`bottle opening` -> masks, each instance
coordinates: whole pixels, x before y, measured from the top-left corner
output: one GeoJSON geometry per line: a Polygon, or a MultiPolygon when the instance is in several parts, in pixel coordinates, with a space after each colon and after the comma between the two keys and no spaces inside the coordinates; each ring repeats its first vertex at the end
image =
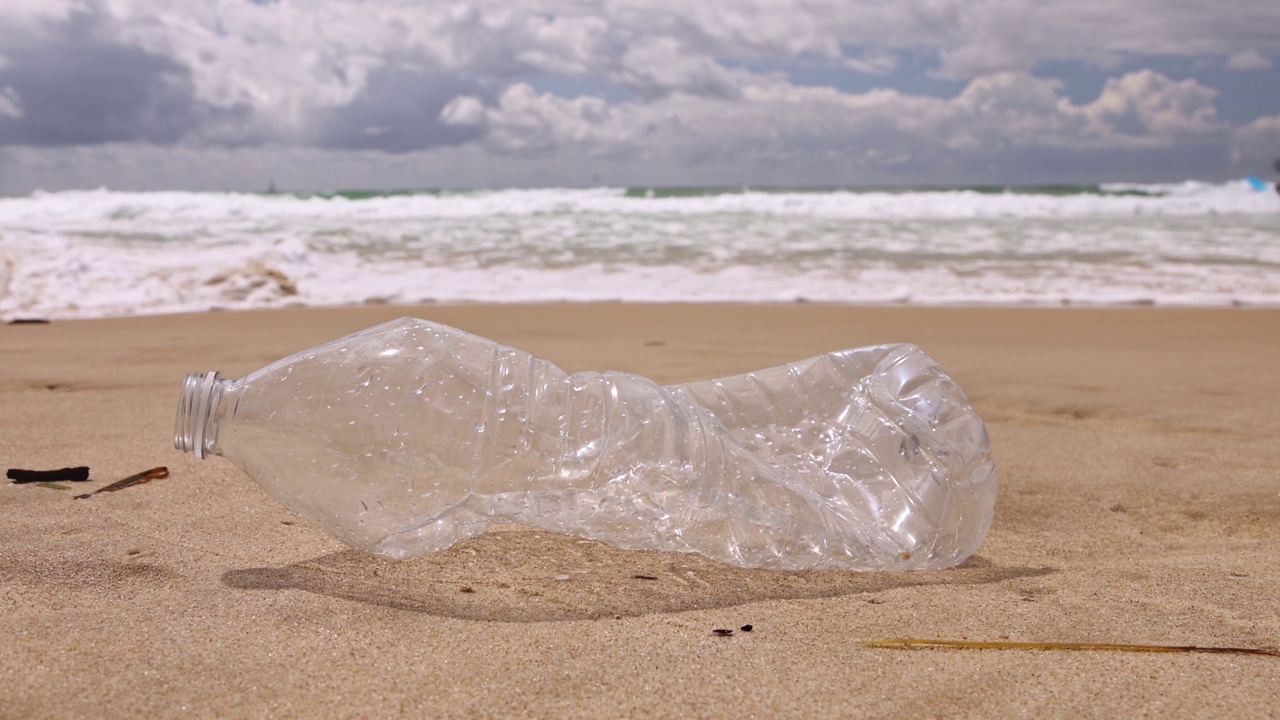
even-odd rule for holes
{"type": "Polygon", "coordinates": [[[177,450],[194,453],[198,458],[205,458],[208,445],[212,439],[206,436],[207,422],[216,404],[214,397],[219,385],[220,376],[217,371],[188,374],[184,381],[175,426],[174,445],[177,450]]]}

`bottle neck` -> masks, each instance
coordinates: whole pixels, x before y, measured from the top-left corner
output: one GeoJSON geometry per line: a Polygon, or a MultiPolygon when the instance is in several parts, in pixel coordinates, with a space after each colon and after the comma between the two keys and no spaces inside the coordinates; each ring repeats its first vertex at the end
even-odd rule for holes
{"type": "Polygon", "coordinates": [[[174,445],[176,449],[194,454],[202,459],[216,452],[218,424],[216,419],[225,391],[232,381],[221,378],[218,372],[188,373],[183,385],[175,426],[174,445]]]}

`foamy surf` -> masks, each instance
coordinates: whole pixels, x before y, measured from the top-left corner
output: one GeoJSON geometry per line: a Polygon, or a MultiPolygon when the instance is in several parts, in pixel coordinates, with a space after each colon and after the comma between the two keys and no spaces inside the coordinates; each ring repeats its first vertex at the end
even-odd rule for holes
{"type": "Polygon", "coordinates": [[[1131,185],[1022,190],[730,191],[671,192],[601,188],[386,194],[365,197],[172,192],[132,193],[105,191],[46,193],[0,200],[0,317],[95,317],[205,310],[380,302],[701,301],[959,304],[1029,304],[1280,305],[1280,198],[1237,182],[1223,184],[1131,185]]]}

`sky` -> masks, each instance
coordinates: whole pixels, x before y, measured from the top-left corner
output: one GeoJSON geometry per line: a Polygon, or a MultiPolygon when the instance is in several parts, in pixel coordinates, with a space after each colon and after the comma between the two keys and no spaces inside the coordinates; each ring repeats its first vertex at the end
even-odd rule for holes
{"type": "Polygon", "coordinates": [[[767,185],[790,186],[1219,181],[1251,174],[1274,179],[1273,159],[1280,157],[1280,6],[1273,0],[678,0],[413,2],[409,0],[5,0],[0,10],[0,194],[76,188],[222,190],[463,187],[767,185]]]}

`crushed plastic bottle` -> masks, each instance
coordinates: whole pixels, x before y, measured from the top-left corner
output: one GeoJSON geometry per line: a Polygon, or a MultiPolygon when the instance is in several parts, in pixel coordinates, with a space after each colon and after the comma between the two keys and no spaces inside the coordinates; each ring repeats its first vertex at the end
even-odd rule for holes
{"type": "Polygon", "coordinates": [[[664,387],[637,375],[612,372],[567,374],[552,363],[447,326],[405,317],[286,358],[237,381],[214,372],[187,376],[175,429],[175,447],[201,456],[222,455],[258,482],[270,495],[356,549],[393,559],[434,552],[481,533],[494,521],[510,521],[635,549],[694,552],[737,566],[785,569],[935,569],[957,565],[977,550],[992,521],[997,485],[986,429],[958,386],[921,349],[905,344],[846,350],[744,375],[664,387]]]}

